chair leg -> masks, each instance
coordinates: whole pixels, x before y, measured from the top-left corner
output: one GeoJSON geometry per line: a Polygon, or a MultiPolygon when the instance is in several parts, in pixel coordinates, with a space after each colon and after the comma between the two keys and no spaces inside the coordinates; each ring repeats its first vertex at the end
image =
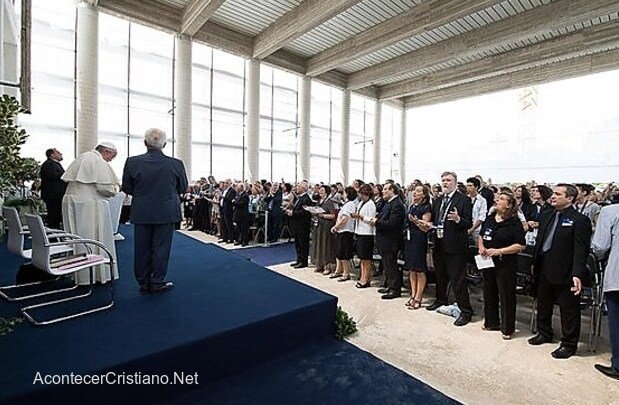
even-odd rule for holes
{"type": "Polygon", "coordinates": [[[53,283],[59,281],[61,277],[58,277],[52,280],[35,282],[16,285],[12,285],[0,287],[0,297],[10,302],[17,302],[29,299],[62,292],[70,291],[75,289],[79,286],[76,284],[71,287],[52,290],[45,291],[38,293],[15,297],[11,297],[7,292],[15,290],[16,291],[22,288],[37,285],[43,285],[53,283]]]}
{"type": "MultiPolygon", "coordinates": [[[[85,315],[109,309],[114,305],[113,280],[113,276],[110,282],[110,302],[104,305],[84,311],[73,314],[44,321],[40,321],[34,318],[28,311],[39,308],[47,307],[87,297],[93,294],[93,267],[91,267],[89,274],[89,289],[87,293],[61,299],[24,307],[20,310],[23,316],[34,325],[39,326],[52,324],[79,317],[85,315]]],[[[111,262],[110,265],[111,274],[113,274],[113,268],[111,262]]]]}

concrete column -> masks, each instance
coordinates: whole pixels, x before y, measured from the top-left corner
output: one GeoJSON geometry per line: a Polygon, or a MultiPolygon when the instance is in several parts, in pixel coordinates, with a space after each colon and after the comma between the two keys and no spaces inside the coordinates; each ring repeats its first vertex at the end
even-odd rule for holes
{"type": "Polygon", "coordinates": [[[311,77],[303,76],[301,80],[301,86],[299,96],[299,123],[300,127],[299,136],[299,148],[300,176],[299,180],[310,180],[310,134],[311,100],[311,77]]]}
{"type": "Polygon", "coordinates": [[[376,100],[375,106],[374,117],[374,123],[373,146],[373,159],[374,183],[379,183],[381,179],[380,177],[381,165],[381,132],[382,110],[382,103],[380,100],[376,100]]]}
{"type": "Polygon", "coordinates": [[[77,123],[76,153],[80,154],[94,148],[98,142],[98,12],[95,1],[85,0],[77,3],[77,52],[76,75],[77,91],[76,95],[77,123]]]}
{"type": "Polygon", "coordinates": [[[251,182],[260,180],[259,166],[260,114],[260,61],[257,59],[251,59],[246,62],[247,72],[247,89],[246,94],[247,116],[246,126],[247,130],[246,144],[247,150],[246,156],[248,172],[246,178],[251,182]]]}
{"type": "Polygon", "coordinates": [[[351,102],[351,93],[349,89],[344,89],[342,97],[342,114],[341,137],[341,175],[340,177],[342,182],[345,186],[349,184],[349,169],[350,147],[350,124],[351,102]]]}
{"type": "Polygon", "coordinates": [[[406,112],[407,112],[405,107],[402,112],[402,116],[400,130],[400,136],[399,159],[399,164],[400,180],[402,185],[405,186],[406,184],[406,112]]]}
{"type": "Polygon", "coordinates": [[[176,40],[175,79],[175,108],[174,112],[175,126],[175,140],[174,155],[183,161],[189,179],[193,179],[192,170],[192,48],[191,37],[184,35],[177,35],[175,39],[176,40]]]}

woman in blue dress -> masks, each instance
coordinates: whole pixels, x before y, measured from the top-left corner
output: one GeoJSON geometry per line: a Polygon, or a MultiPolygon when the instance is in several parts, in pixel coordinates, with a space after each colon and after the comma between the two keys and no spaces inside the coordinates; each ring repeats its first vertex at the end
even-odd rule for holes
{"type": "Polygon", "coordinates": [[[405,262],[405,268],[409,270],[410,283],[411,287],[411,297],[406,304],[410,309],[419,309],[421,306],[422,299],[426,284],[427,258],[428,241],[427,234],[430,228],[431,215],[430,190],[426,187],[422,185],[417,185],[413,191],[413,200],[408,212],[406,223],[405,262]]]}

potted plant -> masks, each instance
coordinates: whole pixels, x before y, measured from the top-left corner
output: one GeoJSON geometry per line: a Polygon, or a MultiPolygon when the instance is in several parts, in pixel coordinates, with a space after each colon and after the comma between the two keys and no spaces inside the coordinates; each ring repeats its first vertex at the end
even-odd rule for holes
{"type": "MultiPolygon", "coordinates": [[[[25,130],[18,125],[17,120],[18,114],[26,112],[15,97],[5,94],[0,97],[0,207],[5,203],[19,208],[28,206],[30,211],[39,211],[41,205],[31,198],[25,196],[25,182],[35,180],[39,174],[39,163],[34,159],[20,156],[21,149],[29,136],[25,130]]],[[[0,232],[4,229],[2,225],[0,232]]]]}

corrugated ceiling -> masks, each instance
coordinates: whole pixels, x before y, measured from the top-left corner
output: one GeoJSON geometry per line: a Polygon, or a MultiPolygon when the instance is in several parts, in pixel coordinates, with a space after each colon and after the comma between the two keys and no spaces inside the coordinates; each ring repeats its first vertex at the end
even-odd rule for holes
{"type": "Polygon", "coordinates": [[[189,2],[191,0],[155,0],[158,2],[167,5],[177,8],[181,9],[185,7],[189,2]]]}
{"type": "Polygon", "coordinates": [[[542,5],[551,3],[553,0],[508,0],[481,11],[454,21],[430,31],[417,35],[387,47],[381,50],[367,55],[340,67],[339,70],[345,73],[350,73],[365,69],[371,66],[405,54],[421,48],[473,30],[515,15],[519,13],[542,5]]]}
{"type": "Polygon", "coordinates": [[[393,0],[389,1],[379,0],[366,0],[361,2],[316,28],[307,33],[284,48],[305,57],[309,57],[367,29],[375,25],[385,21],[405,11],[418,4],[422,3],[422,0],[393,0]]]}
{"type": "Polygon", "coordinates": [[[226,0],[216,12],[211,19],[211,21],[234,30],[250,36],[256,36],[279,18],[300,4],[303,0],[226,0]]]}

